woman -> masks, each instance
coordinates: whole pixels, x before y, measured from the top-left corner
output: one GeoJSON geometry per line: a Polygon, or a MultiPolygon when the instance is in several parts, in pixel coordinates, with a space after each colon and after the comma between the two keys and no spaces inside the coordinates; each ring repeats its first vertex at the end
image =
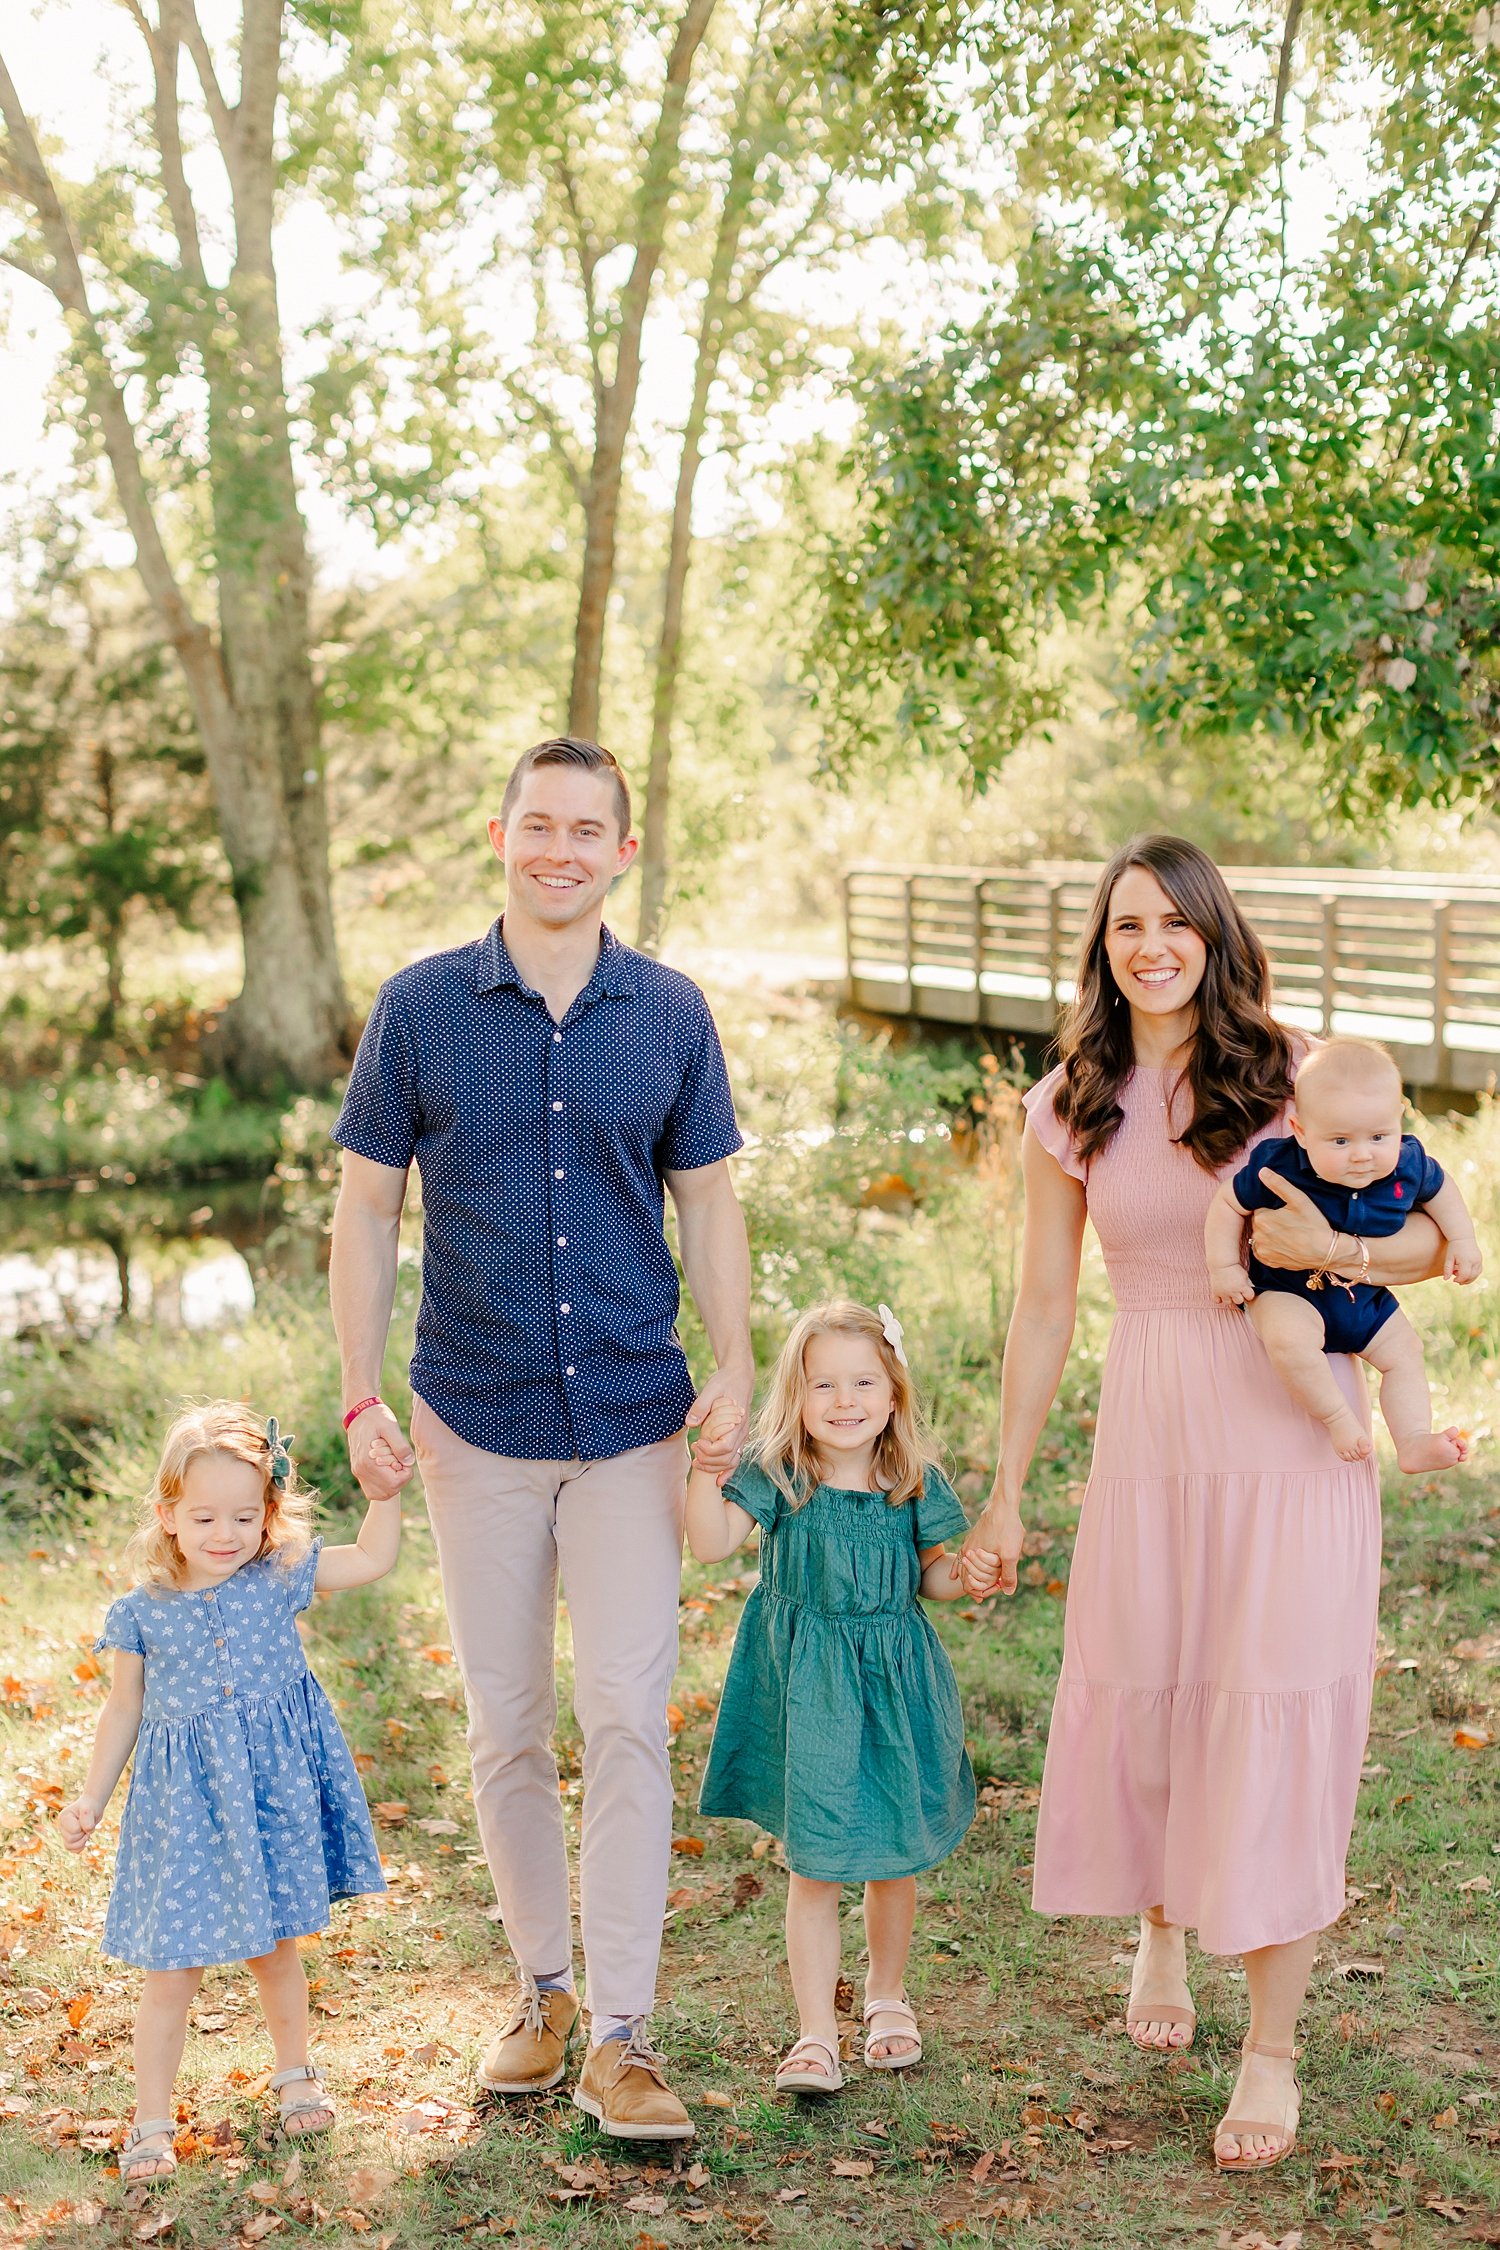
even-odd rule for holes
{"type": "MultiPolygon", "coordinates": [[[[1085,1217],[1095,1222],[1119,1311],[1104,1371],[1093,1469],[1080,1519],[1038,1827],[1033,1904],[1044,1914],[1142,1915],[1126,2028],[1142,2048],[1184,2048],[1194,2036],[1184,1929],[1209,1952],[1244,1955],[1252,2018],[1235,2091],[1214,2142],[1221,2170],[1262,2169],[1294,2146],[1301,2099],[1293,2068],[1295,2030],[1320,1931],[1338,1917],[1370,1707],[1381,1546],[1378,1476],[1372,1461],[1341,1462],[1321,1425],[1296,1408],[1239,1308],[1216,1307],[1208,1283],[1202,1226],[1216,1186],[1281,1119],[1300,1050],[1270,1013],[1267,957],[1212,861],[1185,840],[1151,835],[1122,849],[1104,872],[1093,903],[1060,1066],[1028,1093],[1023,1153],[1026,1212],[1021,1284],[1003,1363],[1000,1465],[991,1499],[965,1545],[965,1574],[973,1593],[1015,1590],[1024,1480],[1070,1350],[1085,1217]]],[[[1361,1252],[1290,1188],[1287,1208],[1257,1225],[1256,1251],[1271,1264],[1360,1269],[1361,1252]]],[[[1371,1246],[1369,1278],[1397,1284],[1425,1277],[1441,1258],[1437,1228],[1417,1214],[1399,1235],[1371,1246]]],[[[1351,1361],[1334,1360],[1334,1372],[1366,1422],[1369,1402],[1351,1361]]]]}

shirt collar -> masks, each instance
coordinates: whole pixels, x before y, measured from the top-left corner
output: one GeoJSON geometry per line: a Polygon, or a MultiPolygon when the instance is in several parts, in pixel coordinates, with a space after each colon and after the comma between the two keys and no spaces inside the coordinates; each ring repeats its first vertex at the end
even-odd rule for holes
{"type": "MultiPolygon", "coordinates": [[[[592,976],[579,999],[601,996],[626,999],[636,994],[635,961],[631,949],[621,943],[606,926],[601,926],[600,953],[592,976]]],[[[506,987],[525,993],[531,992],[511,958],[503,938],[502,919],[498,916],[478,945],[478,992],[485,993],[506,987]]]]}

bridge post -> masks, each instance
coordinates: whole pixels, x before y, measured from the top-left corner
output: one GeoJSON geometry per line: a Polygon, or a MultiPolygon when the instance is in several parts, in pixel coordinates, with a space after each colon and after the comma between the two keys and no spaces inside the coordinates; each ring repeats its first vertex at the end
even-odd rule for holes
{"type": "Polygon", "coordinates": [[[914,974],[916,954],[914,890],[914,876],[907,874],[904,884],[904,930],[905,968],[909,1011],[916,1014],[914,974]]]}
{"type": "Polygon", "coordinates": [[[1444,898],[1437,904],[1434,916],[1433,1019],[1434,1084],[1442,1084],[1446,1026],[1452,1003],[1453,964],[1452,901],[1444,898]]]}
{"type": "Polygon", "coordinates": [[[1338,894],[1325,893],[1322,898],[1321,982],[1322,1036],[1332,1037],[1337,988],[1337,974],[1339,953],[1338,894]]]}
{"type": "Polygon", "coordinates": [[[1048,960],[1047,967],[1050,1005],[1055,1019],[1059,1008],[1058,990],[1061,958],[1061,884],[1054,879],[1048,885],[1048,960]]]}

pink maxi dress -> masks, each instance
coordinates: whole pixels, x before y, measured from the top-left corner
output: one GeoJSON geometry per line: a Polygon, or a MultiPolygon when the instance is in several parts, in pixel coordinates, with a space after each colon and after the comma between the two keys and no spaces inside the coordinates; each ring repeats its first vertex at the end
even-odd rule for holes
{"type": "MultiPolygon", "coordinates": [[[[1064,1659],[1047,1748],[1035,1857],[1034,1906],[1043,1913],[1121,1916],[1159,1905],[1212,1953],[1235,1954],[1316,1933],[1340,1915],[1373,1683],[1381,1545],[1379,1486],[1375,1462],[1342,1463],[1322,1427],[1292,1402],[1243,1313],[1215,1305],[1208,1284],[1202,1228],[1216,1181],[1172,1140],[1168,1099],[1182,1120],[1177,1072],[1137,1068],[1120,1095],[1125,1119],[1104,1151],[1082,1164],[1052,1106],[1060,1068],[1027,1093],[1029,1128],[1069,1174],[1083,1182],[1118,1310],[1103,1372],[1093,1463],[1080,1518],[1066,1607],[1064,1659]]],[[[1334,1358],[1334,1374],[1367,1421],[1365,1379],[1351,1359],[1334,1358]]]]}

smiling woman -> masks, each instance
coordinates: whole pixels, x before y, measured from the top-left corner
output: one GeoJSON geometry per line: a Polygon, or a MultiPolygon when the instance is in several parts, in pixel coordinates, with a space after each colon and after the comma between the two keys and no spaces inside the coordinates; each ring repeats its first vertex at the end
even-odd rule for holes
{"type": "MultiPolygon", "coordinates": [[[[1143,2049],[1183,2048],[1195,2035],[1184,1933],[1191,1926],[1208,1952],[1244,1954],[1252,2015],[1239,2080],[1213,2149],[1220,2169],[1261,2169],[1294,2146],[1301,2098],[1292,2067],[1294,2036],[1319,1931],[1338,1918],[1370,1704],[1381,1545],[1379,1489],[1372,1458],[1340,1459],[1325,1427],[1292,1400],[1239,1307],[1216,1303],[1207,1268],[1203,1225],[1221,1173],[1281,1125],[1299,1057],[1270,1013],[1267,956],[1211,860],[1180,838],[1152,836],[1124,848],[1105,871],[1093,902],[1061,1065],[1027,1095],[1023,1274],[1003,1364],[1001,1461],[993,1495],[965,1550],[971,1592],[1014,1591],[1024,1482],[1068,1355],[1086,1219],[1096,1227],[1119,1311],[1104,1370],[1095,1449],[1068,1590],[1064,1658],[1049,1738],[1036,1845],[1034,1903],[1044,1914],[1142,1915],[1126,2028],[1143,2049]]],[[[1331,1377],[1366,1432],[1369,1404],[1349,1358],[1329,1358],[1331,1377]]],[[[1315,1226],[1312,1253],[1328,1257],[1327,1225],[1315,1226]]]]}

